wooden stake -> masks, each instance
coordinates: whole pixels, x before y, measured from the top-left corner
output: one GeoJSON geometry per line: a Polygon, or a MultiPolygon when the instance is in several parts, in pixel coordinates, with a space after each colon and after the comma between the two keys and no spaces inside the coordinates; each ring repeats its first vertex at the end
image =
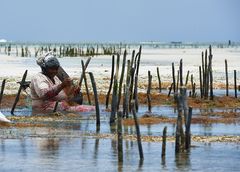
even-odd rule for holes
{"type": "Polygon", "coordinates": [[[131,103],[132,108],[131,108],[133,113],[135,125],[137,134],[137,139],[139,151],[139,155],[141,160],[145,159],[144,158],[142,146],[141,140],[141,136],[138,122],[137,116],[136,116],[135,103],[133,100],[131,103]]]}
{"type": "Polygon", "coordinates": [[[131,102],[133,98],[133,93],[134,79],[135,68],[131,68],[130,74],[131,72],[131,77],[129,91],[129,104],[128,102],[129,106],[129,110],[131,113],[131,102]]]}
{"type": "Polygon", "coordinates": [[[229,96],[229,88],[228,75],[228,66],[226,58],[225,61],[225,69],[226,83],[226,96],[229,96]]]}
{"type": "Polygon", "coordinates": [[[131,76],[131,63],[129,59],[127,62],[127,75],[125,89],[124,105],[123,117],[124,115],[127,119],[129,116],[129,101],[130,97],[129,92],[130,92],[131,76]]]}
{"type": "Polygon", "coordinates": [[[169,89],[168,98],[170,96],[171,92],[172,89],[174,84],[172,83],[169,89]]]}
{"type": "Polygon", "coordinates": [[[186,88],[187,87],[189,75],[189,71],[188,69],[186,78],[185,83],[186,88]]]}
{"type": "Polygon", "coordinates": [[[140,46],[139,51],[137,55],[138,55],[136,68],[135,81],[134,92],[134,96],[133,96],[135,100],[135,105],[136,111],[137,113],[139,108],[138,107],[138,76],[140,64],[141,54],[142,46],[140,46]]]}
{"type": "Polygon", "coordinates": [[[167,130],[167,126],[165,126],[163,130],[162,143],[162,157],[165,157],[166,153],[166,144],[167,130]]]}
{"type": "Polygon", "coordinates": [[[182,58],[180,61],[179,72],[180,86],[181,88],[183,85],[183,71],[182,58]]]}
{"type": "Polygon", "coordinates": [[[116,75],[114,75],[114,83],[112,96],[111,111],[110,121],[110,125],[113,125],[115,122],[116,110],[117,110],[116,106],[117,108],[117,99],[118,101],[117,96],[118,83],[116,75]]]}
{"type": "Polygon", "coordinates": [[[235,94],[235,98],[237,98],[237,77],[236,70],[234,70],[234,86],[235,94]]]}
{"type": "Polygon", "coordinates": [[[126,61],[127,51],[125,50],[124,52],[122,66],[122,70],[120,79],[119,83],[118,96],[117,111],[119,108],[120,102],[121,100],[122,86],[124,76],[125,68],[126,61]]]}
{"type": "Polygon", "coordinates": [[[201,76],[202,80],[202,99],[205,95],[205,69],[204,56],[204,52],[202,52],[202,78],[201,76]]]}
{"type": "Polygon", "coordinates": [[[192,92],[191,97],[194,97],[195,95],[194,85],[193,78],[193,74],[191,74],[191,82],[192,92]]]}
{"type": "Polygon", "coordinates": [[[98,96],[96,84],[94,77],[92,73],[93,72],[89,72],[90,77],[93,89],[95,101],[96,118],[96,124],[97,132],[101,131],[100,130],[100,112],[99,107],[98,96]]]}
{"type": "MultiPolygon", "coordinates": [[[[84,78],[84,73],[82,72],[79,82],[79,88],[81,88],[82,82],[84,78]]],[[[84,66],[84,70],[85,72],[87,68],[89,63],[90,63],[91,57],[89,57],[86,62],[84,66]]]]}
{"type": "Polygon", "coordinates": [[[119,111],[117,117],[118,115],[118,123],[117,127],[118,141],[118,160],[119,162],[123,162],[123,144],[122,129],[122,113],[123,112],[119,111]]]}
{"type": "Polygon", "coordinates": [[[111,77],[109,89],[106,96],[106,109],[108,109],[108,107],[109,99],[112,88],[113,81],[114,77],[115,59],[114,54],[112,57],[112,66],[111,77]]]}
{"type": "Polygon", "coordinates": [[[176,85],[175,76],[175,72],[174,63],[172,63],[172,74],[173,84],[172,82],[173,86],[172,88],[173,88],[174,95],[176,91],[176,85]]]}
{"type": "Polygon", "coordinates": [[[0,95],[0,107],[1,105],[2,99],[5,86],[6,80],[5,78],[2,82],[1,90],[0,95]]]}
{"type": "Polygon", "coordinates": [[[152,76],[150,71],[148,71],[148,86],[147,93],[148,107],[148,111],[151,112],[151,88],[152,76]]]}
{"type": "Polygon", "coordinates": [[[208,97],[209,89],[209,70],[208,66],[209,66],[207,62],[208,62],[207,57],[208,57],[207,54],[207,49],[205,52],[205,99],[209,98],[208,97]]]}
{"type": "Polygon", "coordinates": [[[82,68],[82,73],[85,85],[85,87],[88,99],[89,105],[93,104],[91,102],[91,100],[88,87],[86,75],[85,70],[85,66],[83,60],[81,60],[82,68]]]}
{"type": "Polygon", "coordinates": [[[202,77],[201,66],[199,66],[199,73],[200,87],[200,93],[202,99],[203,97],[203,88],[202,77]]]}
{"type": "Polygon", "coordinates": [[[213,81],[212,66],[212,56],[213,58],[211,46],[210,44],[209,49],[209,80],[210,84],[209,82],[210,90],[210,100],[213,100],[213,81]]]}
{"type": "Polygon", "coordinates": [[[22,79],[20,83],[20,86],[18,90],[17,95],[15,99],[14,103],[11,110],[11,114],[14,115],[14,111],[18,101],[19,101],[20,94],[25,82],[25,78],[26,80],[28,70],[27,69],[23,75],[22,79]]]}
{"type": "Polygon", "coordinates": [[[185,147],[187,151],[190,147],[191,145],[191,133],[190,129],[191,125],[192,113],[192,107],[189,107],[189,110],[188,115],[186,121],[186,125],[185,136],[186,134],[185,141],[185,147]]]}
{"type": "Polygon", "coordinates": [[[139,108],[138,103],[138,77],[136,74],[135,78],[134,82],[135,80],[134,89],[134,93],[135,107],[136,112],[138,112],[138,106],[139,108]]]}
{"type": "Polygon", "coordinates": [[[56,101],[53,111],[54,112],[58,111],[57,110],[58,104],[60,102],[56,101]]]}
{"type": "Polygon", "coordinates": [[[161,80],[159,72],[159,68],[157,66],[157,73],[159,86],[159,92],[160,94],[162,89],[161,84],[161,80]]]}
{"type": "Polygon", "coordinates": [[[127,95],[128,97],[128,92],[126,86],[126,84],[124,84],[123,87],[123,92],[124,90],[123,95],[123,113],[122,117],[124,118],[124,117],[128,116],[128,108],[127,101],[128,103],[128,99],[127,95]]]}

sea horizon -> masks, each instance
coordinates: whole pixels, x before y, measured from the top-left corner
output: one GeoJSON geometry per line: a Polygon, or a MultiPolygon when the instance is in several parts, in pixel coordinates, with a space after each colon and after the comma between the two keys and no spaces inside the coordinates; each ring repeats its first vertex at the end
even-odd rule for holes
{"type": "MultiPolygon", "coordinates": [[[[5,40],[7,41],[0,41],[0,47],[13,46],[50,46],[54,47],[61,46],[66,46],[64,45],[71,46],[76,47],[76,46],[84,48],[85,47],[92,47],[103,46],[108,47],[129,48],[135,48],[141,46],[142,46],[142,48],[172,48],[207,48],[210,46],[213,48],[221,48],[238,47],[240,46],[240,42],[230,41],[232,40],[224,41],[219,41],[199,42],[195,41],[191,42],[173,41],[166,42],[156,41],[135,41],[137,42],[131,41],[110,41],[106,42],[102,41],[85,41],[87,42],[81,41],[77,42],[73,41],[66,42],[56,41],[9,41],[5,40]]],[[[5,39],[0,39],[0,40],[4,40],[5,39]]]]}

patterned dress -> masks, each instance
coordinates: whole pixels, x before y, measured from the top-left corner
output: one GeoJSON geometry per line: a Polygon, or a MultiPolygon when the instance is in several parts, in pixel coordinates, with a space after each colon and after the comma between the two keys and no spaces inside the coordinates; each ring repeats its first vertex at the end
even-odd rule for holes
{"type": "Polygon", "coordinates": [[[32,104],[32,108],[34,112],[52,112],[55,106],[57,100],[59,102],[57,110],[64,111],[83,112],[90,111],[95,109],[94,106],[82,105],[73,106],[69,106],[67,102],[66,103],[67,97],[67,96],[63,90],[61,90],[58,94],[57,91],[60,86],[61,82],[56,75],[54,78],[55,83],[45,75],[41,73],[39,73],[33,77],[31,81],[30,88],[31,92],[32,104]]]}

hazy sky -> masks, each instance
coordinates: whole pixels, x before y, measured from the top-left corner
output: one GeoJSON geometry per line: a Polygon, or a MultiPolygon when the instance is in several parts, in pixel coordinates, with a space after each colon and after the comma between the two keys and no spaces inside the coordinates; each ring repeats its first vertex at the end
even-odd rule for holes
{"type": "Polygon", "coordinates": [[[26,41],[37,42],[41,41],[48,42],[119,42],[154,41],[167,42],[174,41],[193,42],[226,41],[230,40],[240,42],[240,0],[0,0],[0,39],[5,39],[15,41],[26,41]]]}

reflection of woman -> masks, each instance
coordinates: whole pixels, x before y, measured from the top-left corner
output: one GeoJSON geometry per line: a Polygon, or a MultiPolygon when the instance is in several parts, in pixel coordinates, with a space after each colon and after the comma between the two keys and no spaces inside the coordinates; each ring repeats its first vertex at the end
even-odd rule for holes
{"type": "Polygon", "coordinates": [[[73,95],[78,92],[80,92],[78,88],[71,89],[67,94],[63,90],[67,88],[72,86],[72,80],[69,78],[65,78],[62,83],[57,76],[58,70],[60,64],[57,58],[50,53],[49,53],[42,57],[41,57],[37,60],[37,64],[41,67],[42,71],[43,72],[39,73],[32,78],[30,86],[31,91],[32,105],[33,111],[38,111],[42,112],[46,111],[50,112],[53,111],[53,110],[57,100],[58,102],[58,109],[62,111],[76,111],[81,112],[94,110],[94,106],[81,105],[71,106],[67,103],[71,98],[66,95],[73,95]]]}

